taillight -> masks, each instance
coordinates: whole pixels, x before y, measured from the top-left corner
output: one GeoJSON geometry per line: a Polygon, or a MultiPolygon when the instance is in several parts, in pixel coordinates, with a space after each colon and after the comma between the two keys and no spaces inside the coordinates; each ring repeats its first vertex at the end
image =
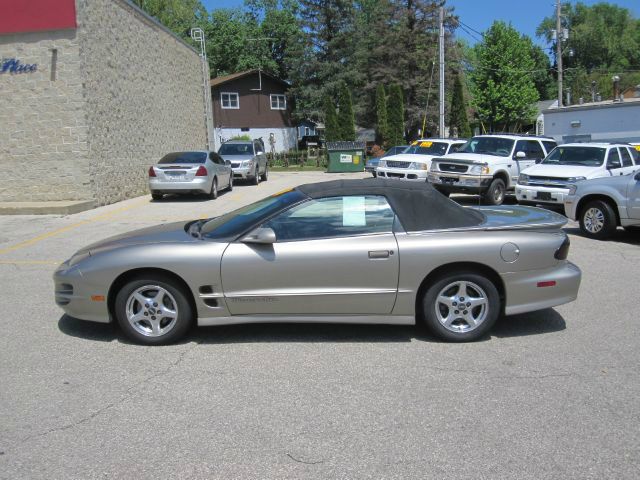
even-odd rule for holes
{"type": "Polygon", "coordinates": [[[208,173],[207,169],[203,166],[199,166],[199,167],[195,175],[196,176],[207,176],[208,174],[208,173]]]}
{"type": "Polygon", "coordinates": [[[153,166],[152,165],[149,169],[148,174],[149,177],[156,177],[155,171],[153,166]]]}
{"type": "Polygon", "coordinates": [[[559,260],[566,260],[568,256],[570,245],[570,240],[568,236],[565,236],[565,238],[563,242],[559,248],[555,251],[554,257],[559,260]]]}

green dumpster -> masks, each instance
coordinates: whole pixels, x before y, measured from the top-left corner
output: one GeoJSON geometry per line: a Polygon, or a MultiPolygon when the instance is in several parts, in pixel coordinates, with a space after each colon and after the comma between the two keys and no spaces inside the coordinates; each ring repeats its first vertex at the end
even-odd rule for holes
{"type": "Polygon", "coordinates": [[[326,146],[328,158],[328,173],[351,172],[360,172],[364,171],[366,145],[364,141],[359,142],[355,141],[339,141],[335,142],[327,142],[326,146]]]}

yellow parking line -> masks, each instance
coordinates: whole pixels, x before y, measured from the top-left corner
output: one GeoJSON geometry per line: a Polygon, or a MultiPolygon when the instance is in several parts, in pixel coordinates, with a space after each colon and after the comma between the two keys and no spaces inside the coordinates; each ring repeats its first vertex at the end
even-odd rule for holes
{"type": "Polygon", "coordinates": [[[121,213],[141,206],[149,201],[145,199],[144,201],[140,201],[122,208],[85,220],[76,223],[68,226],[53,230],[6,248],[0,250],[0,255],[1,255],[33,245],[42,241],[60,234],[74,229],[80,226],[84,225],[109,218],[121,213]]]}
{"type": "Polygon", "coordinates": [[[0,260],[0,265],[58,265],[62,263],[62,261],[46,260],[0,260]]]}

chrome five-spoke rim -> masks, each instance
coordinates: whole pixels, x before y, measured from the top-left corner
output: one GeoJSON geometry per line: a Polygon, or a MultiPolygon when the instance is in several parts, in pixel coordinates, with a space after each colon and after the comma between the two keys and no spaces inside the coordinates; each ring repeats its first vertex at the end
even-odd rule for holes
{"type": "Polygon", "coordinates": [[[483,323],[487,316],[489,309],[488,297],[482,288],[475,283],[464,281],[455,281],[444,287],[439,293],[436,299],[435,309],[436,315],[440,323],[448,330],[457,333],[462,333],[471,331],[477,328],[483,323]]]}
{"type": "Polygon", "coordinates": [[[177,303],[174,297],[165,289],[159,286],[153,285],[146,285],[137,289],[131,293],[127,300],[126,307],[126,316],[131,326],[139,333],[145,336],[152,337],[158,337],[164,335],[174,328],[178,317],[178,312],[177,303]]]}
{"type": "Polygon", "coordinates": [[[604,224],[604,216],[603,212],[599,209],[595,208],[590,208],[585,212],[584,219],[584,225],[586,230],[591,233],[597,233],[603,228],[604,224]]]}

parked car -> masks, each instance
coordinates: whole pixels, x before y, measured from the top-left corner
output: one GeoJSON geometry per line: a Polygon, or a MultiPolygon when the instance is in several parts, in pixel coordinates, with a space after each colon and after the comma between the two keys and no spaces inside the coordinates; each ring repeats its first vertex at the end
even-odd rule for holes
{"type": "Polygon", "coordinates": [[[434,161],[428,179],[438,190],[446,195],[457,192],[461,193],[480,194],[484,202],[491,205],[499,205],[503,203],[506,193],[513,190],[520,174],[523,170],[543,159],[557,144],[552,138],[510,134],[501,134],[497,135],[481,135],[473,137],[455,153],[451,153],[434,161]]]}
{"type": "Polygon", "coordinates": [[[149,186],[153,200],[161,200],[165,194],[207,194],[213,199],[217,198],[219,190],[224,188],[233,189],[233,176],[230,168],[216,152],[206,151],[190,151],[186,152],[175,152],[167,154],[155,165],[148,169],[149,186]]]}
{"type": "Polygon", "coordinates": [[[220,325],[259,322],[306,322],[412,324],[424,320],[434,335],[449,341],[471,341],[486,335],[500,314],[513,315],[563,304],[576,299],[582,272],[568,260],[569,239],[561,229],[567,218],[554,212],[531,207],[465,208],[441,195],[428,185],[373,178],[358,180],[341,180],[298,186],[215,218],[166,224],[113,237],[80,250],[54,272],[56,302],[70,317],[101,322],[116,320],[126,335],[143,344],[158,344],[176,341],[193,325],[220,325]]]}
{"type": "Polygon", "coordinates": [[[582,181],[570,186],[568,194],[564,198],[564,206],[567,217],[579,221],[582,232],[589,237],[597,239],[605,239],[610,237],[619,225],[637,232],[640,227],[640,169],[636,168],[635,172],[620,176],[611,176],[582,181]]]}
{"type": "Polygon", "coordinates": [[[637,152],[631,146],[624,144],[590,143],[577,143],[558,146],[539,164],[526,169],[521,173],[516,186],[516,196],[519,203],[534,204],[556,205],[562,207],[571,185],[582,180],[619,175],[625,175],[635,170],[638,162],[637,152]]]}
{"type": "Polygon", "coordinates": [[[244,140],[232,140],[222,144],[218,151],[219,154],[224,160],[229,162],[233,171],[233,177],[244,180],[251,180],[256,186],[261,181],[268,181],[268,164],[263,143],[259,140],[248,141],[244,140]]]}
{"type": "Polygon", "coordinates": [[[425,182],[427,181],[427,177],[433,158],[442,156],[454,151],[461,146],[465,144],[465,140],[457,139],[423,139],[412,142],[410,146],[401,153],[384,158],[379,164],[376,172],[378,176],[382,177],[425,182]]]}
{"type": "Polygon", "coordinates": [[[365,164],[365,171],[370,173],[375,177],[377,176],[376,171],[379,164],[379,160],[386,157],[400,153],[406,150],[410,146],[406,145],[390,147],[382,156],[378,157],[370,158],[365,164]]]}

